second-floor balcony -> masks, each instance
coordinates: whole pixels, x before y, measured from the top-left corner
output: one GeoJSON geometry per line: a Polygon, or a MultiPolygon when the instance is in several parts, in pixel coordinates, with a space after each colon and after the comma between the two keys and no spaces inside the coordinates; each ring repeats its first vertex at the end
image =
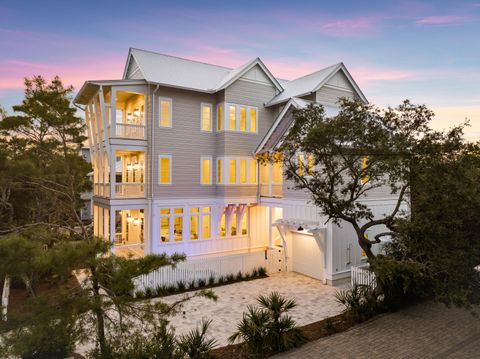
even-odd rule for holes
{"type": "Polygon", "coordinates": [[[272,197],[279,198],[283,197],[283,173],[282,164],[279,162],[271,164],[271,163],[262,164],[260,167],[260,196],[265,197],[272,197]]]}
{"type": "Polygon", "coordinates": [[[144,139],[145,137],[145,126],[141,125],[124,123],[116,123],[115,126],[115,137],[121,138],[138,139],[144,139]]]}
{"type": "Polygon", "coordinates": [[[130,198],[135,197],[133,198],[144,197],[145,195],[145,184],[143,183],[130,183],[126,182],[128,183],[116,183],[115,186],[115,197],[118,198],[130,198]]]}

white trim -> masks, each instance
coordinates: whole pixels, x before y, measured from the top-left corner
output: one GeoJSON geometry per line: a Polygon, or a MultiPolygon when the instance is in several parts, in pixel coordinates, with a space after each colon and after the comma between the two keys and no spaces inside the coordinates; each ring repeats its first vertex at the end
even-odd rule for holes
{"type": "Polygon", "coordinates": [[[222,103],[218,103],[216,107],[216,113],[215,117],[216,121],[215,126],[216,132],[223,132],[225,129],[225,102],[220,102],[222,103]],[[218,109],[221,108],[222,110],[222,129],[219,129],[219,125],[218,127],[219,122],[218,109]]]}
{"type": "Polygon", "coordinates": [[[173,103],[172,98],[163,97],[159,96],[158,99],[158,126],[161,128],[172,128],[173,120],[173,103]],[[168,102],[169,104],[169,126],[164,126],[161,124],[162,120],[161,115],[162,117],[162,109],[161,105],[162,101],[168,102]]]}
{"type": "Polygon", "coordinates": [[[159,154],[158,157],[158,185],[164,186],[165,185],[171,185],[173,181],[172,180],[173,175],[172,170],[173,165],[172,167],[173,158],[171,154],[159,154]],[[161,159],[164,158],[168,158],[169,160],[169,182],[167,183],[162,183],[161,180],[161,169],[162,171],[161,164],[161,159]]]}
{"type": "Polygon", "coordinates": [[[213,172],[212,174],[213,165],[212,156],[201,156],[200,159],[200,185],[204,186],[208,186],[213,184],[212,177],[213,172]],[[203,180],[203,162],[204,160],[208,160],[209,162],[209,181],[208,183],[204,183],[203,180]]]}
{"type": "MultiPolygon", "coordinates": [[[[257,186],[258,180],[255,182],[251,182],[251,171],[250,161],[256,161],[254,157],[248,156],[220,156],[215,158],[216,168],[216,185],[235,186],[257,186]],[[241,183],[240,176],[240,161],[245,159],[246,163],[246,183],[241,183]],[[230,182],[230,160],[235,160],[236,162],[235,166],[236,172],[236,178],[234,183],[230,182]],[[218,182],[218,160],[222,160],[222,183],[218,182]]],[[[258,178],[258,172],[256,177],[258,178]]]]}
{"type": "Polygon", "coordinates": [[[213,132],[213,107],[212,103],[201,102],[200,105],[200,130],[203,132],[213,132]],[[209,130],[203,129],[203,108],[205,107],[209,107],[210,109],[210,128],[209,130]]]}
{"type": "Polygon", "coordinates": [[[223,109],[222,110],[223,120],[222,124],[224,129],[220,130],[218,128],[218,105],[217,108],[217,128],[216,132],[233,132],[237,133],[254,135],[258,134],[258,128],[259,124],[258,117],[258,107],[235,103],[223,102],[222,105],[223,109]],[[240,108],[246,108],[246,130],[240,130],[240,108]],[[235,107],[235,129],[230,128],[230,106],[235,107]],[[251,131],[251,110],[255,108],[256,120],[256,131],[251,131]]]}

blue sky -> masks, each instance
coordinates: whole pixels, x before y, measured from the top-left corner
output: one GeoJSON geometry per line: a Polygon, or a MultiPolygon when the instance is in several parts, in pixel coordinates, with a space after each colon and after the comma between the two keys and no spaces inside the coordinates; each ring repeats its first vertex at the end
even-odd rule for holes
{"type": "Polygon", "coordinates": [[[136,47],[233,67],[259,56],[277,77],[292,79],[340,61],[344,62],[370,101],[380,106],[395,105],[406,98],[418,103],[425,103],[438,114],[433,127],[442,128],[469,118],[472,124],[468,136],[480,137],[480,1],[234,1],[177,1],[173,2],[151,1],[10,1],[0,0],[0,103],[10,111],[10,106],[21,101],[23,77],[40,74],[51,77],[57,74],[67,83],[79,88],[84,80],[120,78],[129,47],[136,47]]]}

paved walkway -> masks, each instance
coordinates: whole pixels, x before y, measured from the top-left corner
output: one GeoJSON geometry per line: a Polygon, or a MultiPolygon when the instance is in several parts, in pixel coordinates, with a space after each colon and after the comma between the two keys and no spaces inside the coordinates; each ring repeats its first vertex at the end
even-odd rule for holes
{"type": "MultiPolygon", "coordinates": [[[[338,288],[323,285],[320,281],[292,272],[275,274],[263,279],[259,279],[221,286],[212,289],[218,297],[217,302],[204,298],[195,298],[185,303],[180,313],[170,319],[171,323],[175,328],[177,333],[183,333],[195,327],[203,318],[212,319],[209,334],[216,339],[218,347],[229,344],[227,339],[236,329],[237,323],[241,320],[243,312],[247,311],[247,305],[256,304],[256,298],[261,294],[266,295],[276,290],[288,298],[296,299],[298,306],[291,311],[291,315],[300,326],[315,322],[324,318],[336,315],[342,311],[343,307],[337,303],[334,296],[338,288]]],[[[183,293],[159,299],[164,302],[171,303],[183,297],[183,293]]]]}
{"type": "MultiPolygon", "coordinates": [[[[387,358],[398,359],[402,358],[415,359],[447,359],[480,358],[480,317],[473,317],[470,311],[455,308],[449,309],[440,304],[428,303],[424,303],[396,313],[379,316],[348,331],[318,340],[293,351],[275,356],[276,359],[306,359],[321,358],[364,359],[387,358]]],[[[480,314],[480,310],[476,311],[480,314]]]]}

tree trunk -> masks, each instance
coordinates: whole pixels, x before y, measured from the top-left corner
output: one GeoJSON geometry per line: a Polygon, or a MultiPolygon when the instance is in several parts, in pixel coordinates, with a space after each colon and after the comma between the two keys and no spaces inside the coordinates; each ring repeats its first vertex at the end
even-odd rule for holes
{"type": "Polygon", "coordinates": [[[100,287],[96,276],[95,269],[91,267],[92,279],[92,283],[94,306],[94,313],[96,317],[97,322],[96,324],[97,340],[99,344],[101,355],[101,357],[106,357],[107,351],[107,346],[105,334],[105,322],[104,313],[102,307],[102,299],[100,293],[100,287]]]}
{"type": "Polygon", "coordinates": [[[30,297],[36,297],[36,293],[33,286],[32,281],[28,276],[29,275],[22,275],[22,279],[26,287],[28,293],[30,297]]]}

